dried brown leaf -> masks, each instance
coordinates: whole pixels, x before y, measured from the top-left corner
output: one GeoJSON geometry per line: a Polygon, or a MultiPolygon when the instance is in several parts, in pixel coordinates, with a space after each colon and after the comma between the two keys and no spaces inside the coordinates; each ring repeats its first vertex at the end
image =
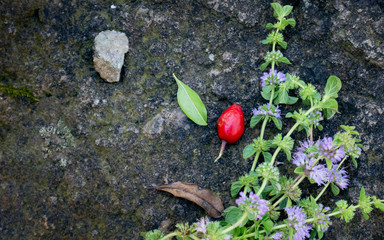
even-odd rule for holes
{"type": "Polygon", "coordinates": [[[195,203],[201,207],[212,217],[217,218],[221,217],[221,213],[225,210],[224,209],[221,199],[214,194],[211,190],[202,188],[196,184],[180,182],[175,182],[175,183],[154,187],[151,189],[155,189],[168,192],[172,194],[177,197],[183,198],[195,203]]]}

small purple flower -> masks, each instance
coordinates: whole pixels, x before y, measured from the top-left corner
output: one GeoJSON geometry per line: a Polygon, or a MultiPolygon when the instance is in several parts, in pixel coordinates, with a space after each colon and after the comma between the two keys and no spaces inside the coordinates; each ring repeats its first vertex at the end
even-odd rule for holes
{"type": "Polygon", "coordinates": [[[317,112],[313,112],[309,114],[309,120],[311,125],[318,126],[320,121],[324,120],[323,119],[322,115],[320,111],[315,111],[317,112]]]}
{"type": "Polygon", "coordinates": [[[312,168],[312,170],[309,175],[311,179],[312,178],[320,187],[320,185],[324,185],[327,180],[328,173],[327,168],[326,166],[322,164],[319,164],[312,168]]]}
{"type": "Polygon", "coordinates": [[[278,106],[270,105],[269,103],[258,107],[256,110],[256,108],[253,110],[253,114],[256,115],[272,116],[277,118],[281,118],[281,111],[278,106]]]}
{"type": "Polygon", "coordinates": [[[255,215],[255,220],[260,220],[265,213],[270,209],[267,205],[268,201],[262,199],[258,196],[252,192],[249,193],[249,197],[248,198],[244,192],[240,192],[240,196],[241,197],[236,200],[236,204],[238,204],[242,210],[246,210],[250,213],[255,215]]]}
{"type": "Polygon", "coordinates": [[[305,223],[305,218],[306,218],[305,214],[301,208],[299,207],[295,206],[293,207],[285,208],[286,211],[288,215],[288,226],[294,228],[296,232],[293,236],[293,240],[301,240],[307,238],[305,237],[310,237],[309,230],[313,227],[310,225],[305,223]]]}
{"type": "Polygon", "coordinates": [[[329,170],[328,171],[328,180],[329,182],[333,182],[337,185],[342,189],[346,189],[348,185],[349,181],[347,173],[343,168],[338,170],[337,169],[338,166],[337,165],[333,165],[333,167],[329,170]]]}
{"type": "Polygon", "coordinates": [[[196,230],[198,232],[204,233],[205,235],[206,231],[206,227],[209,222],[209,219],[206,217],[204,217],[200,219],[196,224],[197,225],[196,230]]]}
{"type": "Polygon", "coordinates": [[[301,166],[303,168],[304,174],[314,180],[318,185],[321,185],[326,184],[324,183],[328,181],[328,172],[326,166],[319,164],[316,165],[316,158],[311,157],[310,159],[305,153],[301,152],[296,152],[294,155],[292,163],[297,166],[301,166]]]}
{"type": "Polygon", "coordinates": [[[271,239],[275,240],[279,240],[282,239],[284,234],[282,233],[284,232],[277,232],[279,233],[275,233],[274,236],[273,234],[271,239]]]}
{"type": "Polygon", "coordinates": [[[316,146],[318,147],[319,155],[321,155],[330,160],[334,163],[336,163],[340,162],[345,155],[344,146],[340,146],[338,149],[337,146],[333,144],[333,140],[330,136],[329,138],[325,137],[325,138],[316,142],[316,146]]]}
{"type": "Polygon", "coordinates": [[[328,228],[332,224],[328,215],[325,214],[329,211],[330,211],[330,208],[328,207],[323,207],[323,205],[322,204],[318,204],[318,206],[314,208],[311,209],[311,216],[314,220],[313,223],[316,227],[320,227],[321,231],[325,232],[328,228]]]}
{"type": "Polygon", "coordinates": [[[286,81],[286,79],[285,74],[281,72],[277,72],[277,70],[273,70],[271,68],[269,73],[265,72],[264,72],[262,77],[261,78],[261,86],[263,87],[267,85],[276,85],[281,83],[282,82],[286,81]]]}

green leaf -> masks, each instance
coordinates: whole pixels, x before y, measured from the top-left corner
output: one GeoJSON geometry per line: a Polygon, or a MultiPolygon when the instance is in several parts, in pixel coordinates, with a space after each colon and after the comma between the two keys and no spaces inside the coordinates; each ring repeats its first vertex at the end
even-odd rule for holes
{"type": "Polygon", "coordinates": [[[350,157],[352,158],[352,162],[353,162],[355,168],[357,168],[358,165],[356,159],[354,157],[350,157]]]}
{"type": "Polygon", "coordinates": [[[265,162],[270,162],[272,158],[272,154],[268,152],[262,152],[264,159],[265,162]]]}
{"type": "Polygon", "coordinates": [[[324,159],[326,160],[327,168],[330,170],[332,167],[332,161],[329,159],[324,159]]]}
{"type": "Polygon", "coordinates": [[[249,145],[248,145],[244,148],[243,153],[243,155],[242,153],[244,159],[246,159],[252,156],[256,153],[257,149],[251,144],[249,145]]]}
{"type": "Polygon", "coordinates": [[[262,40],[263,45],[264,44],[268,44],[273,42],[272,41],[268,39],[266,39],[262,40]]]}
{"type": "Polygon", "coordinates": [[[281,57],[277,60],[280,62],[282,62],[287,64],[291,64],[291,62],[285,57],[281,57]]]}
{"type": "Polygon", "coordinates": [[[282,17],[283,17],[283,7],[278,3],[271,3],[271,5],[274,10],[274,16],[279,18],[282,17]]]}
{"type": "Polygon", "coordinates": [[[278,129],[281,130],[282,128],[282,123],[280,119],[275,117],[272,117],[272,119],[278,129]]]}
{"type": "Polygon", "coordinates": [[[231,194],[231,195],[234,199],[237,196],[240,191],[244,186],[244,184],[243,184],[239,181],[234,182],[231,186],[231,190],[230,188],[231,194]]]}
{"type": "Polygon", "coordinates": [[[273,227],[274,223],[269,219],[267,219],[261,222],[263,223],[261,223],[264,227],[264,229],[268,232],[270,232],[273,227]]]}
{"type": "Polygon", "coordinates": [[[250,121],[250,127],[252,128],[256,126],[259,122],[265,118],[265,116],[263,115],[256,115],[252,116],[252,117],[250,121]]]}
{"type": "Polygon", "coordinates": [[[286,118],[290,118],[294,115],[290,112],[289,112],[286,114],[286,118]]]}
{"type": "Polygon", "coordinates": [[[360,193],[359,201],[365,201],[366,197],[365,191],[364,187],[362,187],[360,193]]]}
{"type": "Polygon", "coordinates": [[[267,68],[270,63],[271,62],[266,62],[262,64],[261,63],[260,70],[263,71],[267,68]]]}
{"type": "Polygon", "coordinates": [[[291,18],[287,19],[287,21],[289,24],[290,25],[293,27],[295,27],[296,23],[295,19],[291,18]]]}
{"type": "Polygon", "coordinates": [[[298,167],[294,170],[294,174],[295,173],[299,175],[303,175],[304,173],[303,169],[300,165],[300,167],[298,167]]]}
{"type": "Polygon", "coordinates": [[[271,23],[267,23],[266,28],[266,29],[270,29],[274,28],[274,25],[271,23]]]}
{"type": "Polygon", "coordinates": [[[329,99],[322,103],[322,108],[329,109],[333,111],[337,111],[338,109],[338,104],[336,100],[332,98],[329,99]]]}
{"type": "Polygon", "coordinates": [[[341,89],[342,83],[341,85],[341,80],[337,77],[332,75],[328,78],[324,92],[324,97],[329,98],[337,98],[338,96],[337,92],[341,89]]]}
{"type": "Polygon", "coordinates": [[[278,45],[279,45],[284,49],[288,48],[287,47],[287,42],[283,41],[278,41],[278,45]]]}
{"type": "Polygon", "coordinates": [[[288,16],[291,12],[293,8],[293,6],[287,5],[283,7],[283,12],[284,16],[288,16]]]}
{"type": "Polygon", "coordinates": [[[374,206],[384,212],[384,203],[383,203],[377,202],[379,203],[374,203],[374,206]]]}
{"type": "Polygon", "coordinates": [[[207,111],[204,104],[198,94],[188,86],[182,82],[173,74],[173,76],[175,79],[178,85],[177,99],[179,105],[183,111],[187,116],[189,118],[198,125],[205,126],[207,125],[207,111]]]}
{"type": "Polygon", "coordinates": [[[336,196],[340,193],[340,191],[339,187],[338,187],[333,183],[331,183],[331,190],[335,197],[336,196]]]}
{"type": "MultiPolygon", "coordinates": [[[[243,213],[243,211],[236,207],[232,206],[228,208],[227,208],[224,213],[225,219],[226,222],[232,224],[236,223],[242,217],[243,213]]],[[[246,223],[242,223],[242,225],[240,227],[245,224],[246,223]]]]}
{"type": "Polygon", "coordinates": [[[363,218],[366,220],[370,219],[369,218],[368,214],[364,212],[363,213],[363,218]]]}

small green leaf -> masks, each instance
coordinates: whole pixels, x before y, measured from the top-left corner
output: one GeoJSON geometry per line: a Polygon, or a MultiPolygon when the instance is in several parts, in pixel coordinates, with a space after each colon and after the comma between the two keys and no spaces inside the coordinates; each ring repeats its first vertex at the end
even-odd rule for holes
{"type": "Polygon", "coordinates": [[[266,62],[262,64],[261,63],[260,70],[263,71],[267,68],[270,63],[271,62],[266,62]]]}
{"type": "Polygon", "coordinates": [[[287,47],[287,42],[283,41],[278,41],[278,45],[279,45],[284,49],[288,48],[287,47]]]}
{"type": "Polygon", "coordinates": [[[266,29],[270,29],[274,28],[274,25],[271,23],[269,23],[266,25],[266,29]]]}
{"type": "Polygon", "coordinates": [[[231,195],[234,199],[237,196],[240,191],[244,186],[244,184],[243,184],[239,181],[234,182],[231,186],[231,190],[230,188],[231,194],[231,195]]]}
{"type": "Polygon", "coordinates": [[[288,16],[291,12],[293,8],[293,6],[287,5],[283,7],[283,12],[284,16],[288,16]]]}
{"type": "MultiPolygon", "coordinates": [[[[242,217],[243,213],[243,211],[236,207],[232,206],[228,208],[227,208],[224,213],[225,219],[226,222],[232,224],[236,223],[242,217]]],[[[246,223],[242,224],[243,225],[246,223]]]]}
{"type": "Polygon", "coordinates": [[[265,118],[265,116],[263,115],[256,115],[252,116],[252,117],[250,121],[250,127],[252,128],[256,126],[259,122],[265,118]]]}
{"type": "Polygon", "coordinates": [[[358,165],[356,159],[354,157],[350,157],[352,158],[352,162],[353,162],[355,168],[357,168],[358,165]]]}
{"type": "Polygon", "coordinates": [[[329,77],[327,81],[326,86],[324,90],[324,97],[329,98],[337,98],[338,96],[337,92],[341,89],[342,83],[341,85],[341,80],[337,77],[332,75],[332,76],[329,77]]]}
{"type": "Polygon", "coordinates": [[[243,153],[243,158],[246,159],[252,156],[256,153],[257,149],[251,144],[249,145],[248,145],[244,148],[243,153]]]}
{"type": "Polygon", "coordinates": [[[367,213],[363,212],[363,217],[365,220],[369,220],[369,215],[367,213]]]}
{"type": "Polygon", "coordinates": [[[291,62],[285,57],[281,57],[278,59],[280,63],[281,62],[288,64],[291,64],[291,62]]]}
{"type": "Polygon", "coordinates": [[[274,223],[269,219],[267,219],[261,222],[263,223],[261,223],[264,227],[264,229],[268,232],[270,232],[273,227],[274,223]]]}
{"type": "Polygon", "coordinates": [[[271,5],[274,10],[274,16],[279,18],[282,17],[283,17],[283,7],[278,3],[271,3],[271,5]]]}
{"type": "Polygon", "coordinates": [[[374,203],[374,206],[384,212],[384,203],[383,203],[377,202],[379,203],[374,203]]]}
{"type": "Polygon", "coordinates": [[[338,104],[336,100],[332,98],[329,99],[322,103],[322,108],[329,109],[333,111],[337,111],[338,109],[338,104]]]}
{"type": "Polygon", "coordinates": [[[327,168],[330,170],[332,167],[332,161],[329,159],[324,159],[326,160],[327,168]]]}
{"type": "Polygon", "coordinates": [[[294,115],[290,112],[289,112],[286,114],[286,118],[290,118],[294,115]]]}
{"type": "Polygon", "coordinates": [[[364,187],[362,187],[360,193],[359,201],[365,201],[366,197],[365,191],[364,187]]]}
{"type": "Polygon", "coordinates": [[[331,183],[331,190],[335,197],[336,196],[340,193],[340,191],[339,187],[338,187],[333,183],[331,183]]]}
{"type": "Polygon", "coordinates": [[[287,21],[289,24],[290,25],[293,27],[295,27],[296,23],[295,19],[291,18],[287,19],[287,21]]]}
{"type": "Polygon", "coordinates": [[[182,82],[173,74],[173,76],[175,79],[178,85],[177,99],[179,105],[183,111],[187,116],[189,118],[198,125],[205,126],[207,125],[207,111],[204,104],[198,94],[188,86],[182,82]]]}
{"type": "Polygon", "coordinates": [[[294,170],[294,174],[295,173],[299,175],[303,175],[304,173],[303,169],[300,165],[300,167],[298,167],[294,170]]]}
{"type": "Polygon", "coordinates": [[[282,128],[282,123],[280,119],[275,117],[272,117],[272,119],[278,129],[281,130],[282,128]]]}
{"type": "Polygon", "coordinates": [[[265,162],[270,162],[272,158],[272,154],[268,152],[262,152],[264,159],[265,162]]]}

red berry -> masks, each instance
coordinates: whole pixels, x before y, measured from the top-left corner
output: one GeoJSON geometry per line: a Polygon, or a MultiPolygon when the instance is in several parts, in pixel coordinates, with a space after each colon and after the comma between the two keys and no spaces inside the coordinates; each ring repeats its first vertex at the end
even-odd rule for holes
{"type": "Polygon", "coordinates": [[[234,143],[240,139],[244,132],[245,127],[244,124],[244,115],[242,110],[239,105],[234,104],[231,106],[222,113],[218,120],[217,126],[218,134],[219,138],[222,140],[222,144],[219,156],[215,161],[216,161],[222,156],[226,143],[230,143],[230,144],[234,143]]]}

